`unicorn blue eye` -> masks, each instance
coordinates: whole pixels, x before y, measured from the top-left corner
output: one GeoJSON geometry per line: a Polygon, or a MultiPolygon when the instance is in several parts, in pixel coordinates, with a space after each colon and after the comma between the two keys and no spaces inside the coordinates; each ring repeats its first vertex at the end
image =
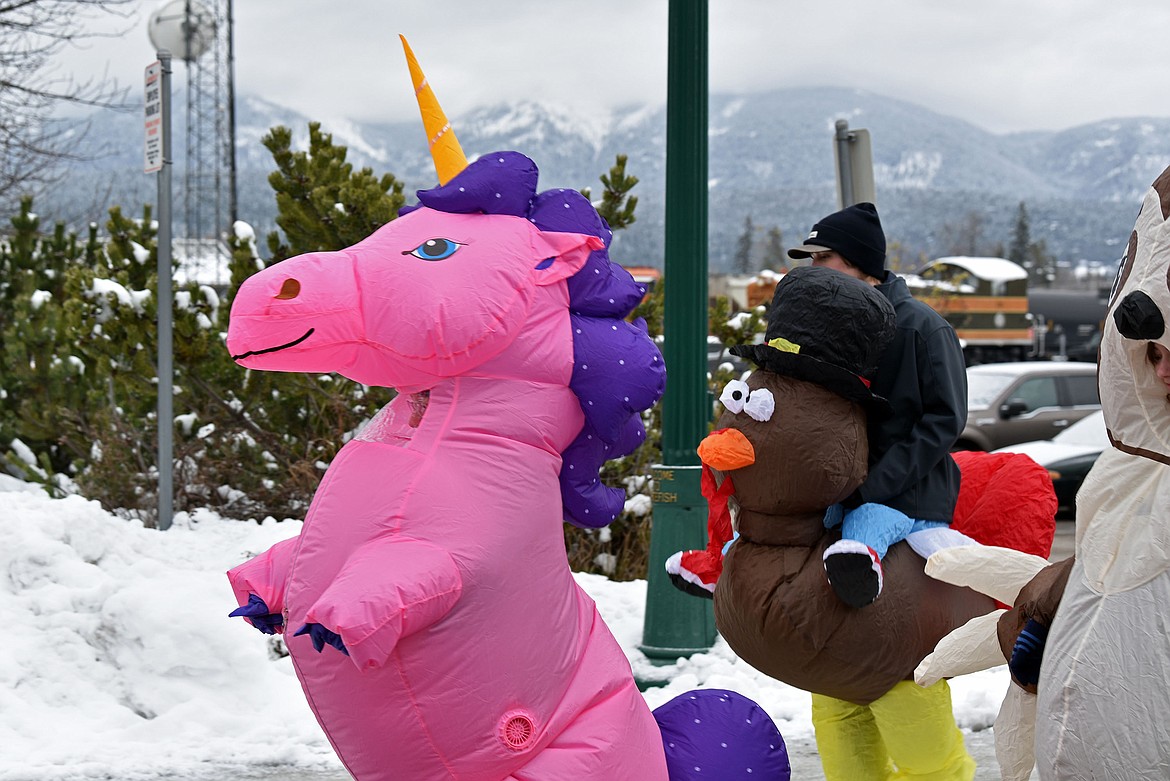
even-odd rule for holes
{"type": "Polygon", "coordinates": [[[403,252],[403,254],[409,254],[426,261],[438,261],[451,257],[463,244],[444,238],[433,238],[424,242],[412,250],[403,252]]]}

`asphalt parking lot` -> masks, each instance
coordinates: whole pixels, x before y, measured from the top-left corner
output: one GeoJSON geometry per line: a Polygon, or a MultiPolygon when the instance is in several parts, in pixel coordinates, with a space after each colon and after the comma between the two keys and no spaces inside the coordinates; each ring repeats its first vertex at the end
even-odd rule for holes
{"type": "MultiPolygon", "coordinates": [[[[992,730],[983,730],[978,732],[964,732],[964,739],[968,750],[977,762],[975,781],[997,781],[1001,778],[995,756],[992,730]]],[[[825,781],[814,739],[786,741],[792,771],[791,776],[792,781],[825,781]]],[[[326,772],[292,771],[284,770],[233,775],[236,781],[351,781],[348,773],[326,772]]]]}
{"type": "Polygon", "coordinates": [[[1071,521],[1058,521],[1056,525],[1056,533],[1049,561],[1055,562],[1063,560],[1073,554],[1075,538],[1075,524],[1071,521]]]}

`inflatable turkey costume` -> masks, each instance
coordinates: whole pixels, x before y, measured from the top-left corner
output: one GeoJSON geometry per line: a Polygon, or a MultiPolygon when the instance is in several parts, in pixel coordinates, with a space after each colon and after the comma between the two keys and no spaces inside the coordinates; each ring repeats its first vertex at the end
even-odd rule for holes
{"type": "MultiPolygon", "coordinates": [[[[732,348],[759,366],[744,383],[733,382],[722,398],[727,409],[698,450],[705,467],[711,516],[708,549],[677,554],[667,563],[668,572],[692,591],[713,590],[717,628],[740,657],[767,675],[806,690],[865,706],[908,678],[941,638],[973,617],[994,611],[994,601],[969,589],[942,583],[924,575],[924,558],[905,542],[892,546],[883,562],[886,580],[881,598],[861,610],[846,606],[830,589],[822,563],[823,551],[841,535],[825,525],[826,509],[847,497],[865,478],[867,467],[866,411],[881,415],[884,401],[872,395],[863,376],[873,371],[892,333],[895,318],[890,304],[869,285],[830,269],[804,266],[788,273],[777,287],[769,315],[766,344],[732,348]],[[722,557],[721,550],[731,537],[731,507],[735,507],[737,539],[722,557]]],[[[980,542],[1010,544],[1046,555],[1052,539],[1055,501],[1046,472],[1026,457],[972,457],[971,462],[958,459],[962,469],[984,473],[972,484],[985,490],[999,478],[1017,483],[1011,513],[967,495],[967,515],[953,526],[980,542]]]]}

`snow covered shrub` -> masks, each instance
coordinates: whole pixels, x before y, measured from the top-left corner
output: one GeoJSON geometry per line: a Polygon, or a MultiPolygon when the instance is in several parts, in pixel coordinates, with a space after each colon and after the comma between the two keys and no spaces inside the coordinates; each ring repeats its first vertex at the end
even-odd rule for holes
{"type": "MultiPolygon", "coordinates": [[[[156,336],[157,238],[149,207],[135,220],[113,207],[104,234],[93,223],[84,241],[59,226],[45,235],[27,198],[0,244],[0,452],[6,455],[8,470],[57,492],[74,491],[101,502],[107,509],[153,523],[157,503],[156,336]]],[[[335,452],[392,396],[392,390],[365,387],[335,375],[309,375],[246,371],[231,361],[223,343],[232,296],[242,282],[258,270],[303,252],[333,250],[354,244],[394,217],[404,202],[401,184],[393,176],[353,170],[342,148],[313,123],[307,151],[293,151],[291,131],[276,127],[263,139],[277,166],[269,178],[277,200],[279,232],[267,236],[270,259],[260,259],[251,227],[238,222],[227,239],[231,251],[230,284],[223,290],[193,283],[174,286],[174,428],[175,510],[213,507],[229,518],[301,518],[335,452]]],[[[661,460],[660,409],[646,412],[647,441],[628,457],[606,463],[602,477],[608,484],[627,487],[624,513],[606,529],[589,531],[566,525],[566,543],[572,568],[624,580],[646,576],[652,513],[651,466],[661,460]]],[[[605,189],[597,207],[616,231],[633,222],[635,178],[627,175],[622,157],[602,180],[605,189]]],[[[762,327],[757,314],[735,317],[721,304],[710,312],[712,332],[728,345],[750,340],[762,327]]],[[[646,319],[651,335],[662,334],[663,279],[632,315],[646,319]]],[[[728,378],[722,367],[711,378],[714,399],[728,378]]]]}
{"type": "MultiPolygon", "coordinates": [[[[157,503],[157,232],[147,207],[141,220],[128,219],[117,206],[111,210],[104,242],[93,224],[84,246],[61,226],[45,237],[26,198],[6,240],[0,243],[0,328],[5,360],[0,367],[0,448],[11,472],[58,490],[77,490],[114,511],[152,521],[157,503]]],[[[192,283],[174,286],[174,428],[175,509],[210,506],[235,517],[301,517],[327,465],[343,442],[393,395],[385,389],[368,389],[340,378],[246,372],[231,361],[223,343],[232,293],[242,280],[262,267],[250,228],[240,223],[230,237],[232,284],[226,291],[192,283]]],[[[279,127],[265,139],[279,165],[272,177],[287,241],[269,238],[278,251],[269,264],[302,252],[339,248],[355,242],[395,215],[402,202],[401,185],[388,175],[376,180],[367,168],[354,174],[344,151],[313,126],[309,152],[290,152],[287,136],[279,127]],[[347,204],[344,216],[334,208],[339,201],[347,204]]]]}

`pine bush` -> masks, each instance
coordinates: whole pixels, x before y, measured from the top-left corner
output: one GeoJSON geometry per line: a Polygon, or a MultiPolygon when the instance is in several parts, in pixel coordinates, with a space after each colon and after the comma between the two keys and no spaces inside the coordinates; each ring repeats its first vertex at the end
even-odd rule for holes
{"type": "MultiPolygon", "coordinates": [[[[26,197],[0,245],[0,445],[11,473],[41,483],[53,493],[77,492],[126,517],[154,524],[157,504],[157,229],[148,206],[137,220],[112,207],[103,235],[93,223],[83,239],[59,224],[46,234],[26,197]]],[[[239,222],[228,237],[231,279],[225,290],[191,282],[173,286],[175,510],[208,507],[235,519],[301,518],[335,452],[394,395],[391,389],[362,386],[339,376],[246,371],[233,362],[224,345],[231,299],[244,280],[265,267],[306,252],[338,250],[356,243],[396,216],[404,201],[401,182],[346,163],[347,150],[312,122],[307,151],[293,151],[291,130],[277,126],[263,140],[277,167],[269,178],[278,206],[277,231],[267,236],[268,260],[261,259],[250,227],[239,222]]],[[[602,477],[610,484],[627,488],[626,511],[605,530],[584,530],[565,525],[571,567],[620,579],[646,577],[652,514],[651,466],[661,460],[660,409],[645,412],[647,440],[634,454],[605,464],[602,477]]],[[[604,189],[599,208],[616,232],[634,221],[636,177],[626,174],[624,155],[601,179],[604,189]]],[[[727,345],[749,341],[764,328],[759,313],[733,315],[724,300],[708,311],[711,332],[727,345]]],[[[663,278],[631,316],[645,318],[651,336],[662,336],[663,278]]],[[[714,399],[733,372],[724,366],[710,377],[714,399]]]]}

